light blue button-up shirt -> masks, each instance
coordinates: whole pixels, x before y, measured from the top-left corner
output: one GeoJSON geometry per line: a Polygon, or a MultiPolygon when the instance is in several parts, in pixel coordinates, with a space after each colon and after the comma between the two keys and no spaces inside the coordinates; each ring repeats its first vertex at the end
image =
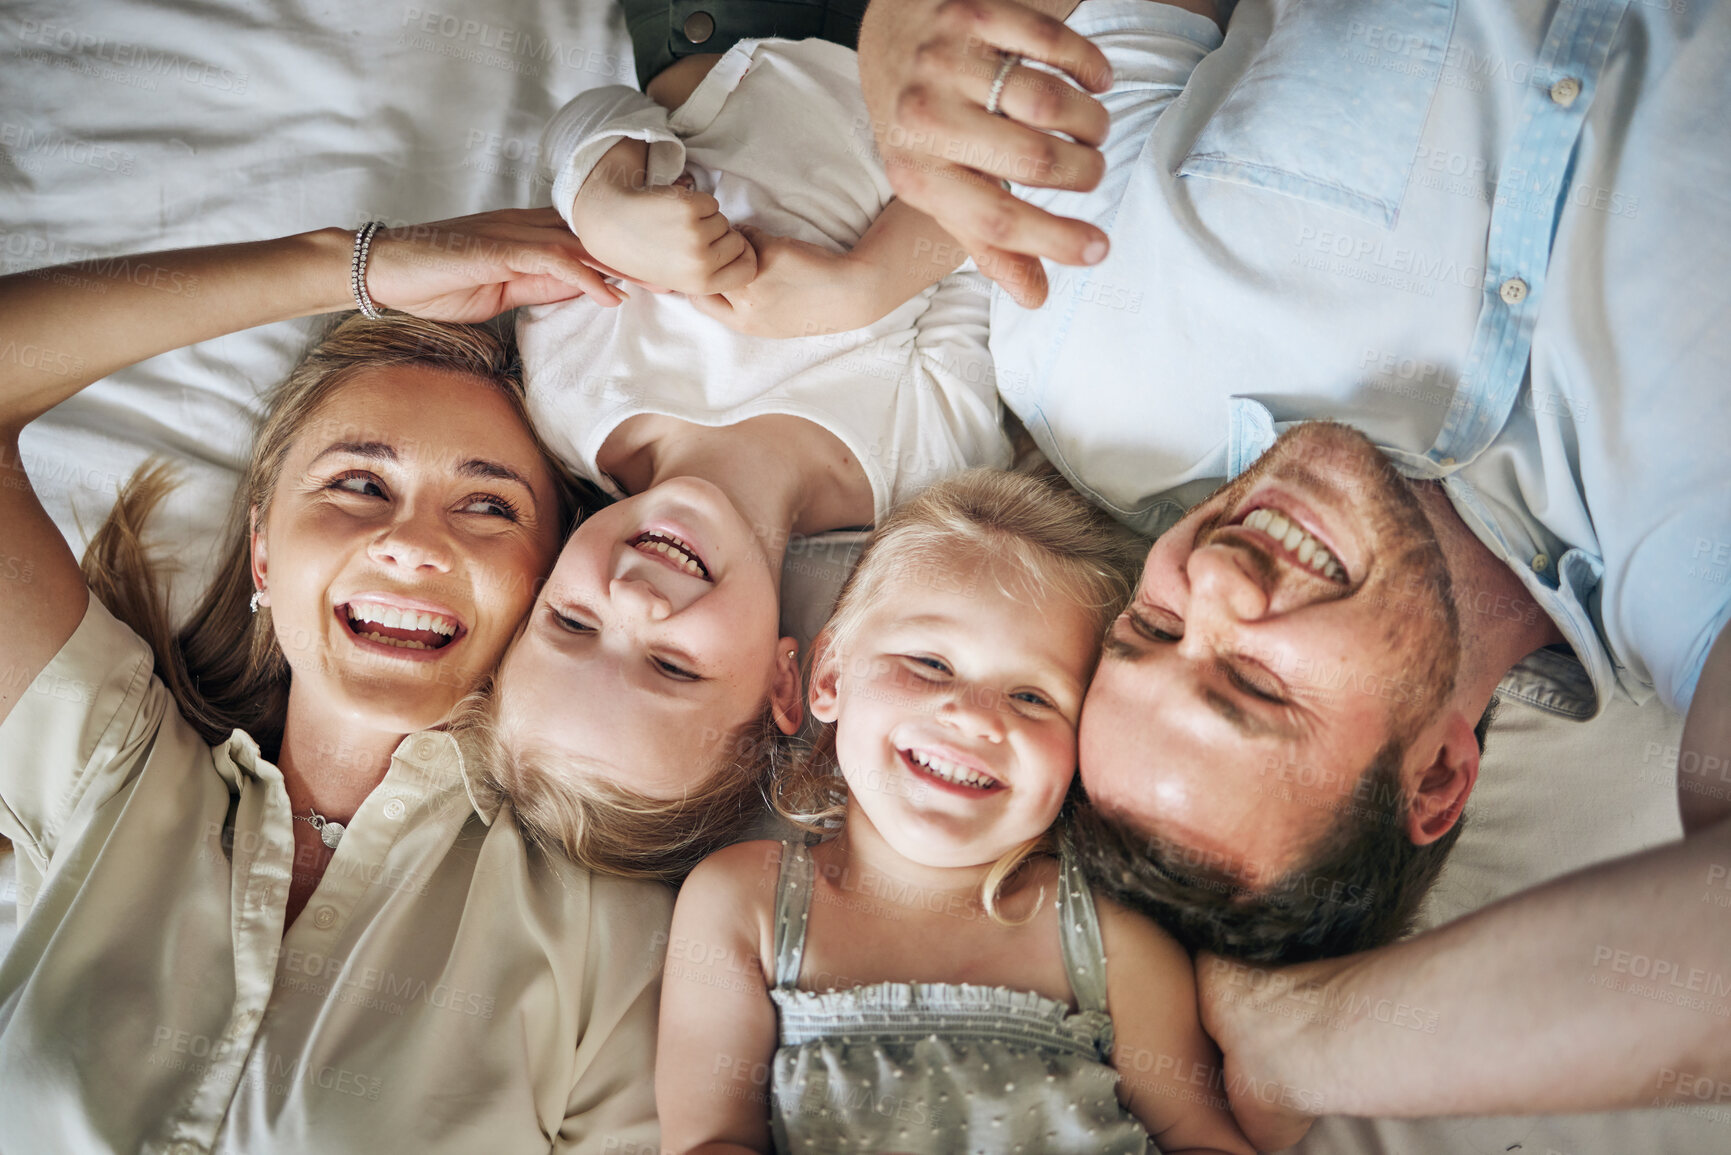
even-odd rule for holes
{"type": "MultiPolygon", "coordinates": [[[[1114,67],[1107,177],[1088,195],[1017,189],[1038,205],[1096,221],[1112,236],[1112,254],[1092,270],[1048,266],[1053,296],[1031,315],[996,295],[992,342],[1003,398],[1077,486],[1144,532],[1160,532],[1219,482],[1249,465],[1291,422],[1328,417],[1361,428],[1410,476],[1440,480],[1466,524],[1518,574],[1579,655],[1601,703],[1614,686],[1683,711],[1731,604],[1731,56],[1731,11],[1699,0],[1242,0],[1223,37],[1209,21],[1147,0],[1085,0],[1070,23],[1105,49],[1114,67]]],[[[1468,628],[1495,628],[1497,607],[1466,607],[1468,628]]]]}

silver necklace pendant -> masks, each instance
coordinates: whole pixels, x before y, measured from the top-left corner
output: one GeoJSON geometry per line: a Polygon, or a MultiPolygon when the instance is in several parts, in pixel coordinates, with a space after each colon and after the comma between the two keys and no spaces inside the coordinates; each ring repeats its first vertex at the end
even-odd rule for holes
{"type": "Polygon", "coordinates": [[[319,832],[322,842],[329,848],[336,849],[345,831],[345,826],[338,822],[328,820],[309,807],[308,815],[294,815],[295,820],[306,822],[319,832]]]}

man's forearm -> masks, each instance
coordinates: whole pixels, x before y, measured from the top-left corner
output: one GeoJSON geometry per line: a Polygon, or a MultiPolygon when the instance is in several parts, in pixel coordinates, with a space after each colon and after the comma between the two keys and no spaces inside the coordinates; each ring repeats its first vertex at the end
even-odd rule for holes
{"type": "Polygon", "coordinates": [[[1731,865],[1731,822],[1723,822],[1686,840],[1569,875],[1392,947],[1336,961],[1271,972],[1211,958],[1204,965],[1210,1000],[1226,1002],[1228,1058],[1237,1044],[1247,1077],[1269,1080],[1312,1113],[1404,1117],[1435,1115],[1575,1112],[1651,1106],[1692,1099],[1703,1079],[1731,1083],[1731,910],[1717,904],[1731,865]]]}

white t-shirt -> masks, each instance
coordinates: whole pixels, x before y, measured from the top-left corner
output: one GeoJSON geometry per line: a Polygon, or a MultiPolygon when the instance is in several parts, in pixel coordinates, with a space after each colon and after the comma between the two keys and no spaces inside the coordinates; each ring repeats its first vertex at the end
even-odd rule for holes
{"type": "MultiPolygon", "coordinates": [[[[772,413],[803,417],[834,433],[859,460],[871,484],[877,517],[926,486],[971,466],[1003,466],[1009,461],[987,341],[988,284],[975,272],[947,276],[869,327],[839,334],[773,340],[741,335],[697,311],[682,295],[639,292],[613,310],[584,299],[524,310],[519,329],[531,415],[548,444],[575,472],[620,495],[595,462],[608,435],[634,414],[655,413],[717,428],[772,413]]],[[[614,87],[587,90],[564,108],[547,128],[541,152],[553,171],[555,205],[568,215],[574,194],[602,154],[622,137],[650,142],[649,181],[664,185],[689,171],[698,188],[715,196],[728,219],[839,251],[851,249],[893,196],[873,141],[859,85],[856,53],[825,41],[743,41],[722,57],[682,106],[670,113],[633,89],[614,87]]]]}

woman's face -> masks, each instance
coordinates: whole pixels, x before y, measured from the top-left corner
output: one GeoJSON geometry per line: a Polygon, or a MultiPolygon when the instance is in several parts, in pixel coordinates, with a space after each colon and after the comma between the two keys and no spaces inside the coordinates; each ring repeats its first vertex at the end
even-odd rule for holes
{"type": "Polygon", "coordinates": [[[800,718],[800,685],[793,641],[779,632],[778,555],[771,554],[721,490],[696,478],[676,478],[609,506],[583,522],[565,546],[521,634],[503,661],[497,683],[502,728],[512,747],[553,757],[576,774],[599,775],[627,789],[659,799],[682,797],[726,758],[733,735],[773,703],[783,732],[792,733],[800,718]]]}
{"type": "Polygon", "coordinates": [[[314,414],[292,443],[262,525],[255,525],[252,569],[293,676],[292,692],[319,717],[397,734],[437,725],[499,660],[557,550],[560,529],[554,477],[521,419],[495,387],[469,375],[414,365],[374,367],[359,372],[314,414]]]}

